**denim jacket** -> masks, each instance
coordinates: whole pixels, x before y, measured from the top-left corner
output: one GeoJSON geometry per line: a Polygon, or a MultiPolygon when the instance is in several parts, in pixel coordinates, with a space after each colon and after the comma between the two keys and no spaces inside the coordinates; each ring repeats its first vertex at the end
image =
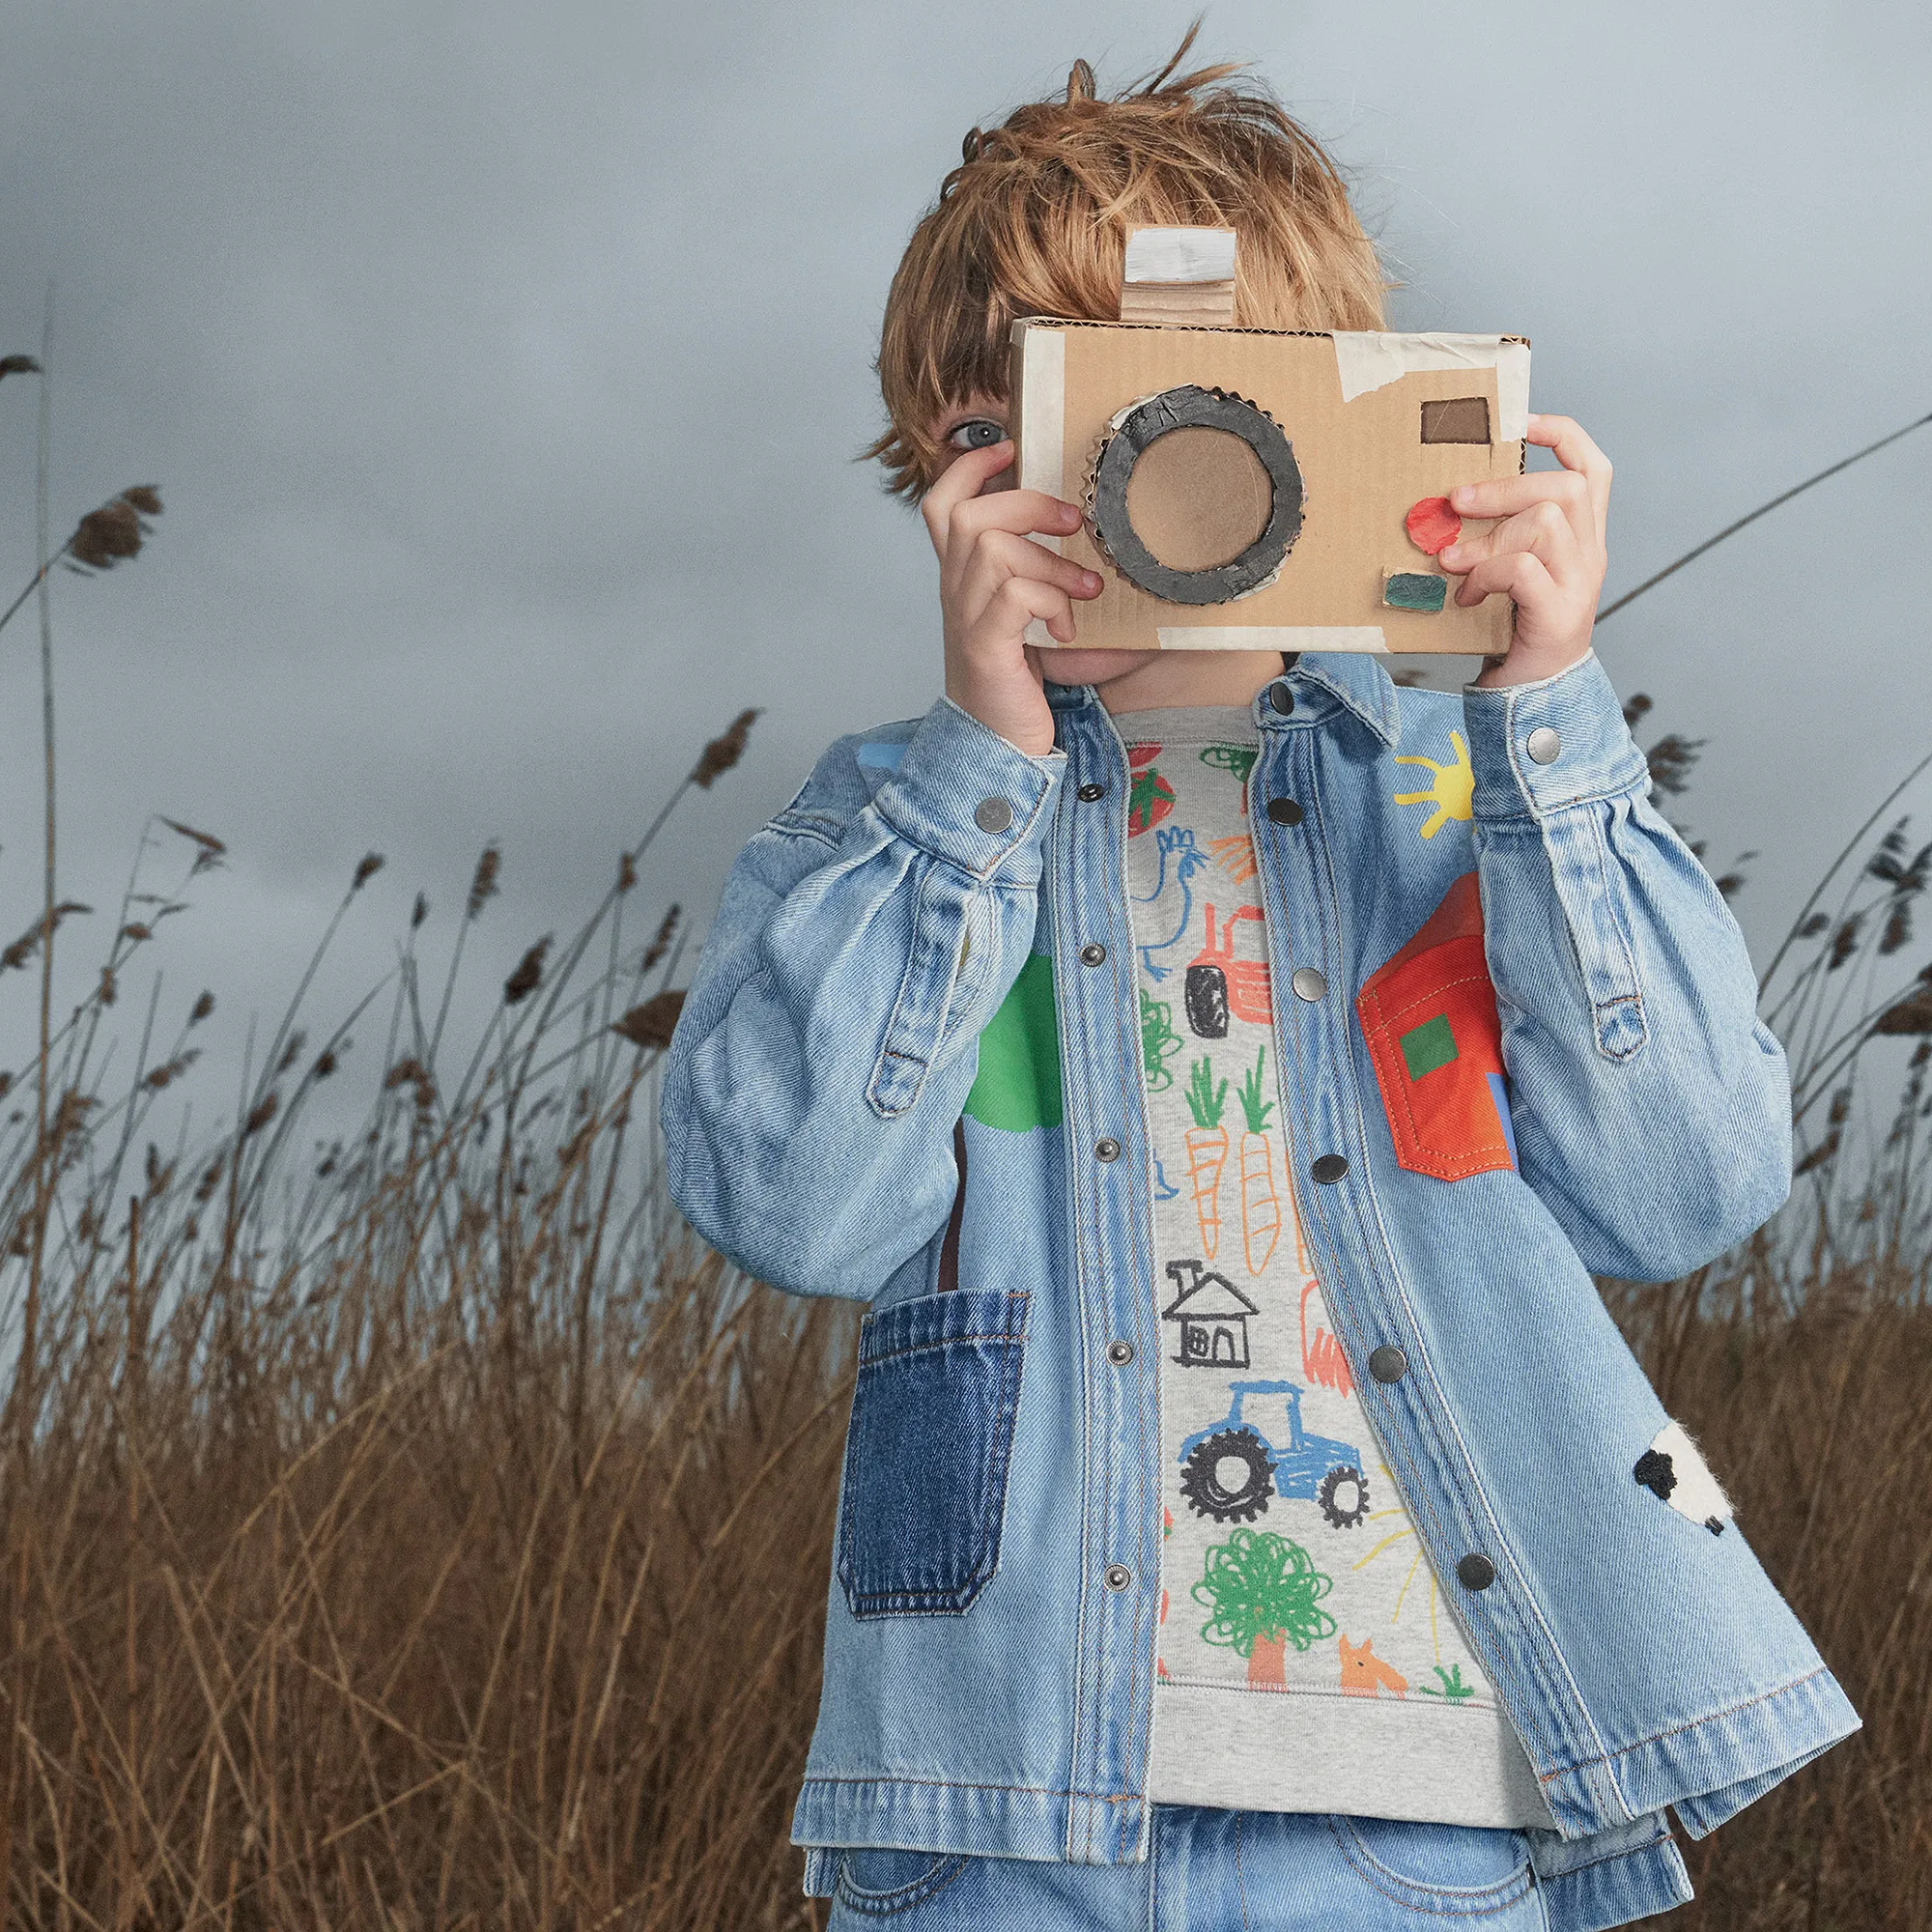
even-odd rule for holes
{"type": "MultiPolygon", "coordinates": [[[[1696,1448],[1663,1411],[1590,1279],[1670,1280],[1712,1260],[1768,1219],[1790,1187],[1789,1078],[1737,925],[1710,878],[1651,803],[1649,772],[1595,655],[1541,683],[1450,694],[1397,687],[1373,656],[1307,654],[1255,698],[1262,750],[1247,777],[1297,1212],[1378,1445],[1445,1593],[1539,1778],[1555,1829],[1526,1833],[1553,1928],[1584,1932],[1661,1912],[1691,1895],[1664,1806],[1697,1838],[1860,1725],[1856,1713],[1747,1545],[1696,1448]],[[1493,1052],[1409,1088],[1400,1063],[1401,1013],[1446,986],[1492,1028],[1493,1052]],[[1304,965],[1328,988],[1313,1001],[1287,990],[1304,965]]],[[[752,1275],[785,1292],[868,1301],[840,1481],[821,1704],[792,1824],[811,1893],[830,1893],[834,1847],[868,1845],[1110,1864],[1144,1860],[1159,1563],[1158,1306],[1152,1282],[1151,1180],[1123,852],[1132,777],[1122,741],[1091,687],[1049,688],[1057,748],[1029,756],[943,698],[923,719],[842,737],[736,862],[666,1062],[662,1115],[671,1195],[696,1231],[752,1275]],[[970,1104],[983,1030],[1027,987],[1036,1072],[1019,1117],[970,1104]]]]}

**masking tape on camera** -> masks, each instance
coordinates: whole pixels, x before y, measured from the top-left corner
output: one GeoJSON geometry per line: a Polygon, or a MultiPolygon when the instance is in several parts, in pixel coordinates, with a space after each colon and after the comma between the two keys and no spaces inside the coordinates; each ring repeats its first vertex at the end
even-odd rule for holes
{"type": "Polygon", "coordinates": [[[1492,367],[1496,370],[1498,442],[1525,439],[1528,409],[1529,345],[1496,335],[1438,332],[1394,333],[1333,331],[1333,338],[1344,403],[1416,371],[1492,367]]]}
{"type": "MultiPolygon", "coordinates": [[[[1065,332],[1045,328],[1037,332],[1029,343],[1022,379],[1021,416],[1026,425],[1025,459],[1018,481],[1021,488],[1039,490],[1064,499],[1066,496],[1063,467],[1065,332]]],[[[1027,625],[1023,637],[1027,643],[1049,648],[1058,647],[1042,620],[1035,617],[1027,625]]],[[[1056,554],[1063,554],[1062,538],[1035,532],[1030,539],[1056,554]]]]}

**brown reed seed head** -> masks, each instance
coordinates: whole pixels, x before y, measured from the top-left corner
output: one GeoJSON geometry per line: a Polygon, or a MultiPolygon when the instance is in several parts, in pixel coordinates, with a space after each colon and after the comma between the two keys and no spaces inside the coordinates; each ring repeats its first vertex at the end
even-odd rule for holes
{"type": "Polygon", "coordinates": [[[526,998],[540,984],[543,966],[553,936],[546,934],[527,951],[513,973],[504,983],[505,1004],[516,1004],[526,998]]]}
{"type": "Polygon", "coordinates": [[[418,892],[415,898],[411,921],[411,929],[414,930],[420,927],[428,916],[429,903],[424,893],[418,892]]]}
{"type": "Polygon", "coordinates": [[[697,763],[690,774],[691,781],[702,788],[709,788],[717,778],[735,766],[741,759],[747,745],[751,725],[759,714],[759,708],[748,708],[740,713],[724,734],[707,743],[697,763]]]}
{"type": "Polygon", "coordinates": [[[214,997],[211,990],[205,990],[200,995],[190,1012],[188,1023],[191,1026],[199,1023],[211,1015],[214,1007],[214,997]]]}
{"type": "Polygon", "coordinates": [[[639,878],[635,862],[629,852],[620,854],[617,890],[621,894],[626,894],[634,888],[639,878]]]}
{"type": "Polygon", "coordinates": [[[130,923],[123,926],[121,936],[137,944],[148,939],[153,935],[150,926],[141,923],[130,923]]]}
{"type": "Polygon", "coordinates": [[[641,1005],[627,1011],[611,1029],[639,1049],[664,1049],[668,1045],[687,996],[683,990],[665,990],[641,1005]]]}
{"type": "Polygon", "coordinates": [[[497,893],[501,859],[499,847],[492,840],[479,857],[466,904],[466,919],[474,920],[480,912],[484,903],[497,893]]]}
{"type": "Polygon", "coordinates": [[[367,880],[383,867],[385,862],[384,856],[373,851],[368,853],[359,861],[353,878],[351,889],[352,894],[360,890],[367,880]]]}
{"type": "Polygon", "coordinates": [[[13,1084],[13,1076],[10,1072],[0,1071],[0,1098],[5,1098],[10,1092],[13,1084]]]}
{"type": "Polygon", "coordinates": [[[115,1004],[118,991],[117,979],[114,969],[110,966],[102,966],[101,971],[101,982],[99,990],[100,1003],[104,1007],[110,1007],[115,1004]]]}
{"type": "Polygon", "coordinates": [[[227,848],[222,839],[162,815],[161,822],[172,830],[201,846],[205,851],[217,855],[225,853],[227,848]]]}
{"type": "Polygon", "coordinates": [[[640,960],[639,972],[648,971],[658,963],[669,947],[681,918],[681,906],[674,901],[667,911],[655,935],[640,960]]]}
{"type": "Polygon", "coordinates": [[[21,375],[41,372],[41,366],[35,358],[27,355],[12,354],[0,357],[0,379],[13,375],[21,375]]]}
{"type": "Polygon", "coordinates": [[[288,1070],[299,1057],[305,1046],[305,1033],[298,1028],[292,1035],[275,1069],[278,1075],[288,1070]]]}
{"type": "Polygon", "coordinates": [[[243,1138],[253,1135],[272,1120],[278,1109],[278,1094],[272,1090],[249,1113],[244,1123],[243,1138]]]}
{"type": "Polygon", "coordinates": [[[338,1064],[337,1056],[333,1050],[325,1050],[318,1058],[312,1070],[312,1077],[318,1080],[327,1078],[336,1070],[338,1064]]]}
{"type": "Polygon", "coordinates": [[[141,1083],[143,1087],[156,1091],[163,1090],[176,1078],[185,1073],[200,1056],[200,1048],[189,1050],[173,1060],[156,1066],[144,1075],[141,1083]]]}
{"type": "Polygon", "coordinates": [[[393,1065],[384,1078],[384,1087],[387,1091],[412,1082],[419,1090],[427,1088],[434,1094],[434,1081],[429,1071],[420,1061],[412,1057],[406,1057],[393,1065]]]}
{"type": "Polygon", "coordinates": [[[1875,1034],[1890,1036],[1932,1035],[1932,984],[1924,984],[1880,1015],[1872,1029],[1875,1034]]]}
{"type": "Polygon", "coordinates": [[[108,570],[118,561],[137,555],[152,527],[147,519],[160,514],[162,508],[156,485],[132,487],[82,518],[67,547],[68,556],[76,564],[94,570],[108,570]]]}

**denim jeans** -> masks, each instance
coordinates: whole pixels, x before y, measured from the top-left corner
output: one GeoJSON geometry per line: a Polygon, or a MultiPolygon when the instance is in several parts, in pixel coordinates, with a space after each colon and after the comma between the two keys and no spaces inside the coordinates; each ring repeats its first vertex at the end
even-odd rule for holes
{"type": "Polygon", "coordinates": [[[860,1932],[886,1918],[909,1932],[1421,1932],[1466,1923],[1485,1932],[1546,1932],[1548,1922],[1520,1832],[1365,1818],[1157,1804],[1153,1807],[1151,1856],[1139,1864],[1098,1865],[868,1848],[842,1852],[827,1932],[860,1932]]]}

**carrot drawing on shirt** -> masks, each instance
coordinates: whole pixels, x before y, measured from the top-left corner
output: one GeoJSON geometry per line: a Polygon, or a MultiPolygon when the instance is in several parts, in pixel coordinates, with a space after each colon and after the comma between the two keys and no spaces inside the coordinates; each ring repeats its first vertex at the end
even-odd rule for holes
{"type": "Polygon", "coordinates": [[[1148,973],[1156,982],[1165,979],[1174,969],[1170,966],[1156,964],[1152,956],[1155,952],[1168,952],[1181,943],[1192,916],[1191,877],[1209,863],[1208,856],[1195,848],[1193,830],[1181,827],[1165,827],[1156,832],[1160,867],[1152,892],[1135,898],[1138,903],[1151,903],[1159,898],[1167,884],[1169,857],[1177,855],[1174,877],[1181,892],[1180,915],[1174,930],[1166,940],[1142,943],[1139,948],[1148,973]]]}
{"type": "Polygon", "coordinates": [[[1216,1256],[1220,1228],[1219,1188],[1229,1150],[1229,1134],[1221,1123],[1228,1083],[1224,1077],[1216,1088],[1208,1058],[1205,1055],[1191,1066],[1186,1097],[1195,1124],[1185,1133],[1189,1179],[1201,1234],[1204,1256],[1210,1261],[1216,1256]]]}
{"type": "Polygon", "coordinates": [[[1260,1275],[1275,1250],[1281,1230],[1281,1208],[1272,1174],[1272,1154],[1265,1129],[1274,1103],[1263,1098],[1263,1075],[1266,1047],[1261,1045],[1254,1069],[1241,1080],[1238,1093],[1245,1122],[1239,1152],[1244,1255],[1250,1273],[1260,1275]]]}
{"type": "Polygon", "coordinates": [[[1303,1372],[1309,1380],[1336,1391],[1346,1397],[1352,1391],[1352,1378],[1348,1360],[1337,1340],[1317,1319],[1311,1330],[1310,1305],[1320,1294],[1319,1282],[1311,1276],[1304,1281],[1300,1298],[1300,1327],[1303,1372]]]}

